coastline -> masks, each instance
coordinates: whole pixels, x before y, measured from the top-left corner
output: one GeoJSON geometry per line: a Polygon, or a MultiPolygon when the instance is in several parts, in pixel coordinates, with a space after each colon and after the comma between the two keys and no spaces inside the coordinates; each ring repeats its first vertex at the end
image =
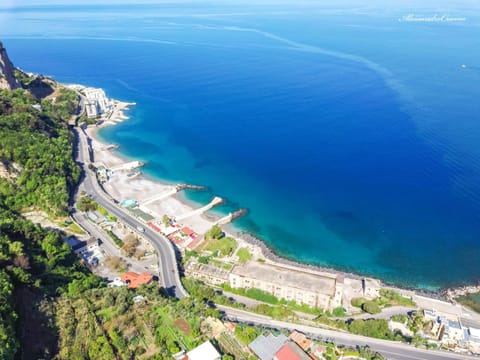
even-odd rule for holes
{"type": "MultiPolygon", "coordinates": [[[[164,214],[174,218],[194,212],[204,205],[187,199],[178,192],[173,192],[176,186],[164,179],[160,179],[148,174],[140,173],[133,178],[127,178],[119,172],[115,172],[111,180],[103,185],[106,191],[113,197],[120,201],[127,199],[134,198],[139,201],[141,209],[159,220],[164,214]],[[144,207],[141,203],[146,200],[148,201],[153,193],[163,199],[144,207]]],[[[387,282],[382,279],[345,270],[337,269],[331,267],[300,262],[278,254],[263,241],[252,234],[239,228],[235,228],[235,224],[230,224],[231,230],[224,230],[227,235],[236,239],[239,247],[247,247],[252,253],[255,259],[259,259],[273,265],[277,264],[288,267],[356,280],[368,279],[377,283],[379,287],[385,287],[395,289],[411,296],[416,295],[421,295],[436,299],[453,301],[452,294],[464,291],[465,286],[453,288],[440,288],[436,290],[431,290],[405,286],[387,282]]],[[[134,160],[120,153],[117,147],[102,140],[98,132],[102,128],[120,123],[129,119],[125,113],[133,103],[122,102],[114,100],[121,108],[113,112],[109,118],[95,125],[88,126],[86,132],[91,139],[95,150],[95,162],[100,162],[109,167],[114,167],[134,160]]],[[[202,213],[182,220],[182,225],[189,227],[201,236],[221,219],[220,215],[209,213],[202,213]]]]}

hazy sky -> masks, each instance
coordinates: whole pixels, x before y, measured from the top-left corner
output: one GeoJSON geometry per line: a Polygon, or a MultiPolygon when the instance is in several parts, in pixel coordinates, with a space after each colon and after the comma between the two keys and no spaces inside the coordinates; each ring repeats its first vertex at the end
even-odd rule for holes
{"type": "Polygon", "coordinates": [[[430,8],[442,7],[455,8],[459,7],[476,8],[480,8],[480,1],[476,0],[326,0],[231,0],[219,0],[215,1],[209,0],[141,0],[137,1],[127,0],[1,0],[0,7],[27,6],[62,5],[78,5],[93,4],[97,5],[120,4],[142,4],[183,3],[212,4],[224,5],[233,4],[238,4],[253,5],[262,4],[281,5],[285,4],[296,5],[318,5],[322,6],[329,5],[338,5],[343,6],[347,5],[358,6],[364,5],[368,7],[376,6],[381,7],[412,8],[430,8]]]}

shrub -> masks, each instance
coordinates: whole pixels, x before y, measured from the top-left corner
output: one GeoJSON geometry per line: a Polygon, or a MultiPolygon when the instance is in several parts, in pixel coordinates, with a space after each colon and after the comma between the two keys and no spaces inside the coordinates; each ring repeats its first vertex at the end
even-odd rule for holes
{"type": "Polygon", "coordinates": [[[208,239],[219,239],[223,237],[224,235],[223,231],[222,230],[219,226],[215,225],[205,234],[205,237],[208,239]]]}
{"type": "Polygon", "coordinates": [[[345,309],[342,307],[336,307],[332,312],[335,317],[341,317],[345,316],[345,309]]]}
{"type": "Polygon", "coordinates": [[[377,314],[381,312],[381,309],[379,305],[374,301],[365,301],[362,306],[362,310],[363,310],[368,313],[373,314],[377,314]]]}
{"type": "Polygon", "coordinates": [[[252,259],[252,255],[247,248],[243,247],[244,248],[240,248],[237,252],[237,255],[239,259],[239,262],[243,264],[244,263],[252,259]]]}
{"type": "Polygon", "coordinates": [[[351,305],[355,307],[361,308],[364,303],[365,303],[366,299],[362,297],[351,298],[351,305]]]}

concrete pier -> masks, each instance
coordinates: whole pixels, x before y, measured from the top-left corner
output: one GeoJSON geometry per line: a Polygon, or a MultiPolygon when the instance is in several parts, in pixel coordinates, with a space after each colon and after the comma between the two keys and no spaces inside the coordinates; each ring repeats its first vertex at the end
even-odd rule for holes
{"type": "Polygon", "coordinates": [[[177,187],[173,187],[172,189],[166,192],[163,192],[154,196],[149,198],[142,202],[142,205],[145,206],[154,202],[163,200],[177,193],[178,192],[178,188],[177,187]]]}
{"type": "Polygon", "coordinates": [[[195,215],[199,215],[209,210],[215,206],[221,204],[223,201],[223,199],[219,197],[215,197],[210,203],[203,207],[187,213],[176,217],[176,221],[180,221],[193,216],[195,215]]]}
{"type": "Polygon", "coordinates": [[[113,171],[120,171],[124,170],[128,171],[133,170],[137,168],[141,167],[145,164],[143,162],[137,161],[133,161],[131,162],[125,163],[112,168],[110,169],[113,171]]]}

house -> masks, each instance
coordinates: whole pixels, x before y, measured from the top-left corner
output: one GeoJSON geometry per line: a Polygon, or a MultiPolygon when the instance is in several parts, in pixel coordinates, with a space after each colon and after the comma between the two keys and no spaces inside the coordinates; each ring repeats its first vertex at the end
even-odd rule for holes
{"type": "Polygon", "coordinates": [[[184,235],[189,237],[193,239],[196,239],[198,235],[191,229],[187,227],[183,227],[181,230],[181,231],[184,235]]]}
{"type": "Polygon", "coordinates": [[[249,344],[248,346],[260,360],[272,360],[275,355],[288,340],[286,336],[282,334],[276,336],[270,333],[266,336],[262,334],[249,344]]]}
{"type": "Polygon", "coordinates": [[[209,341],[206,341],[206,342],[195,348],[187,353],[187,359],[190,360],[221,360],[221,355],[209,341]]]}
{"type": "Polygon", "coordinates": [[[475,354],[480,354],[480,329],[475,328],[471,327],[466,328],[468,329],[464,329],[464,339],[465,337],[466,344],[469,350],[470,351],[475,354]]]}
{"type": "Polygon", "coordinates": [[[108,283],[107,286],[110,287],[120,287],[128,285],[118,277],[115,277],[113,281],[108,283]]]}
{"type": "Polygon", "coordinates": [[[464,340],[464,334],[461,323],[458,321],[447,319],[446,334],[448,335],[448,339],[454,342],[456,342],[464,340]]]}
{"type": "Polygon", "coordinates": [[[202,239],[202,237],[197,237],[197,238],[190,242],[187,246],[187,247],[189,250],[193,250],[201,243],[202,239]]]}
{"type": "Polygon", "coordinates": [[[85,241],[81,241],[72,246],[72,250],[78,255],[82,255],[82,256],[87,253],[94,253],[99,247],[99,243],[98,239],[92,237],[85,241]]]}
{"type": "Polygon", "coordinates": [[[143,273],[139,274],[134,272],[127,272],[122,275],[121,280],[122,281],[127,284],[128,289],[129,288],[137,288],[141,286],[142,285],[151,283],[153,281],[153,277],[152,275],[147,273],[143,273]]]}
{"type": "Polygon", "coordinates": [[[273,360],[312,360],[312,358],[301,349],[296,343],[289,341],[281,347],[279,351],[277,352],[273,358],[273,360]]]}
{"type": "Polygon", "coordinates": [[[305,351],[307,351],[312,345],[312,341],[305,336],[304,334],[297,331],[293,331],[289,336],[289,339],[293,341],[298,345],[305,351]]]}

